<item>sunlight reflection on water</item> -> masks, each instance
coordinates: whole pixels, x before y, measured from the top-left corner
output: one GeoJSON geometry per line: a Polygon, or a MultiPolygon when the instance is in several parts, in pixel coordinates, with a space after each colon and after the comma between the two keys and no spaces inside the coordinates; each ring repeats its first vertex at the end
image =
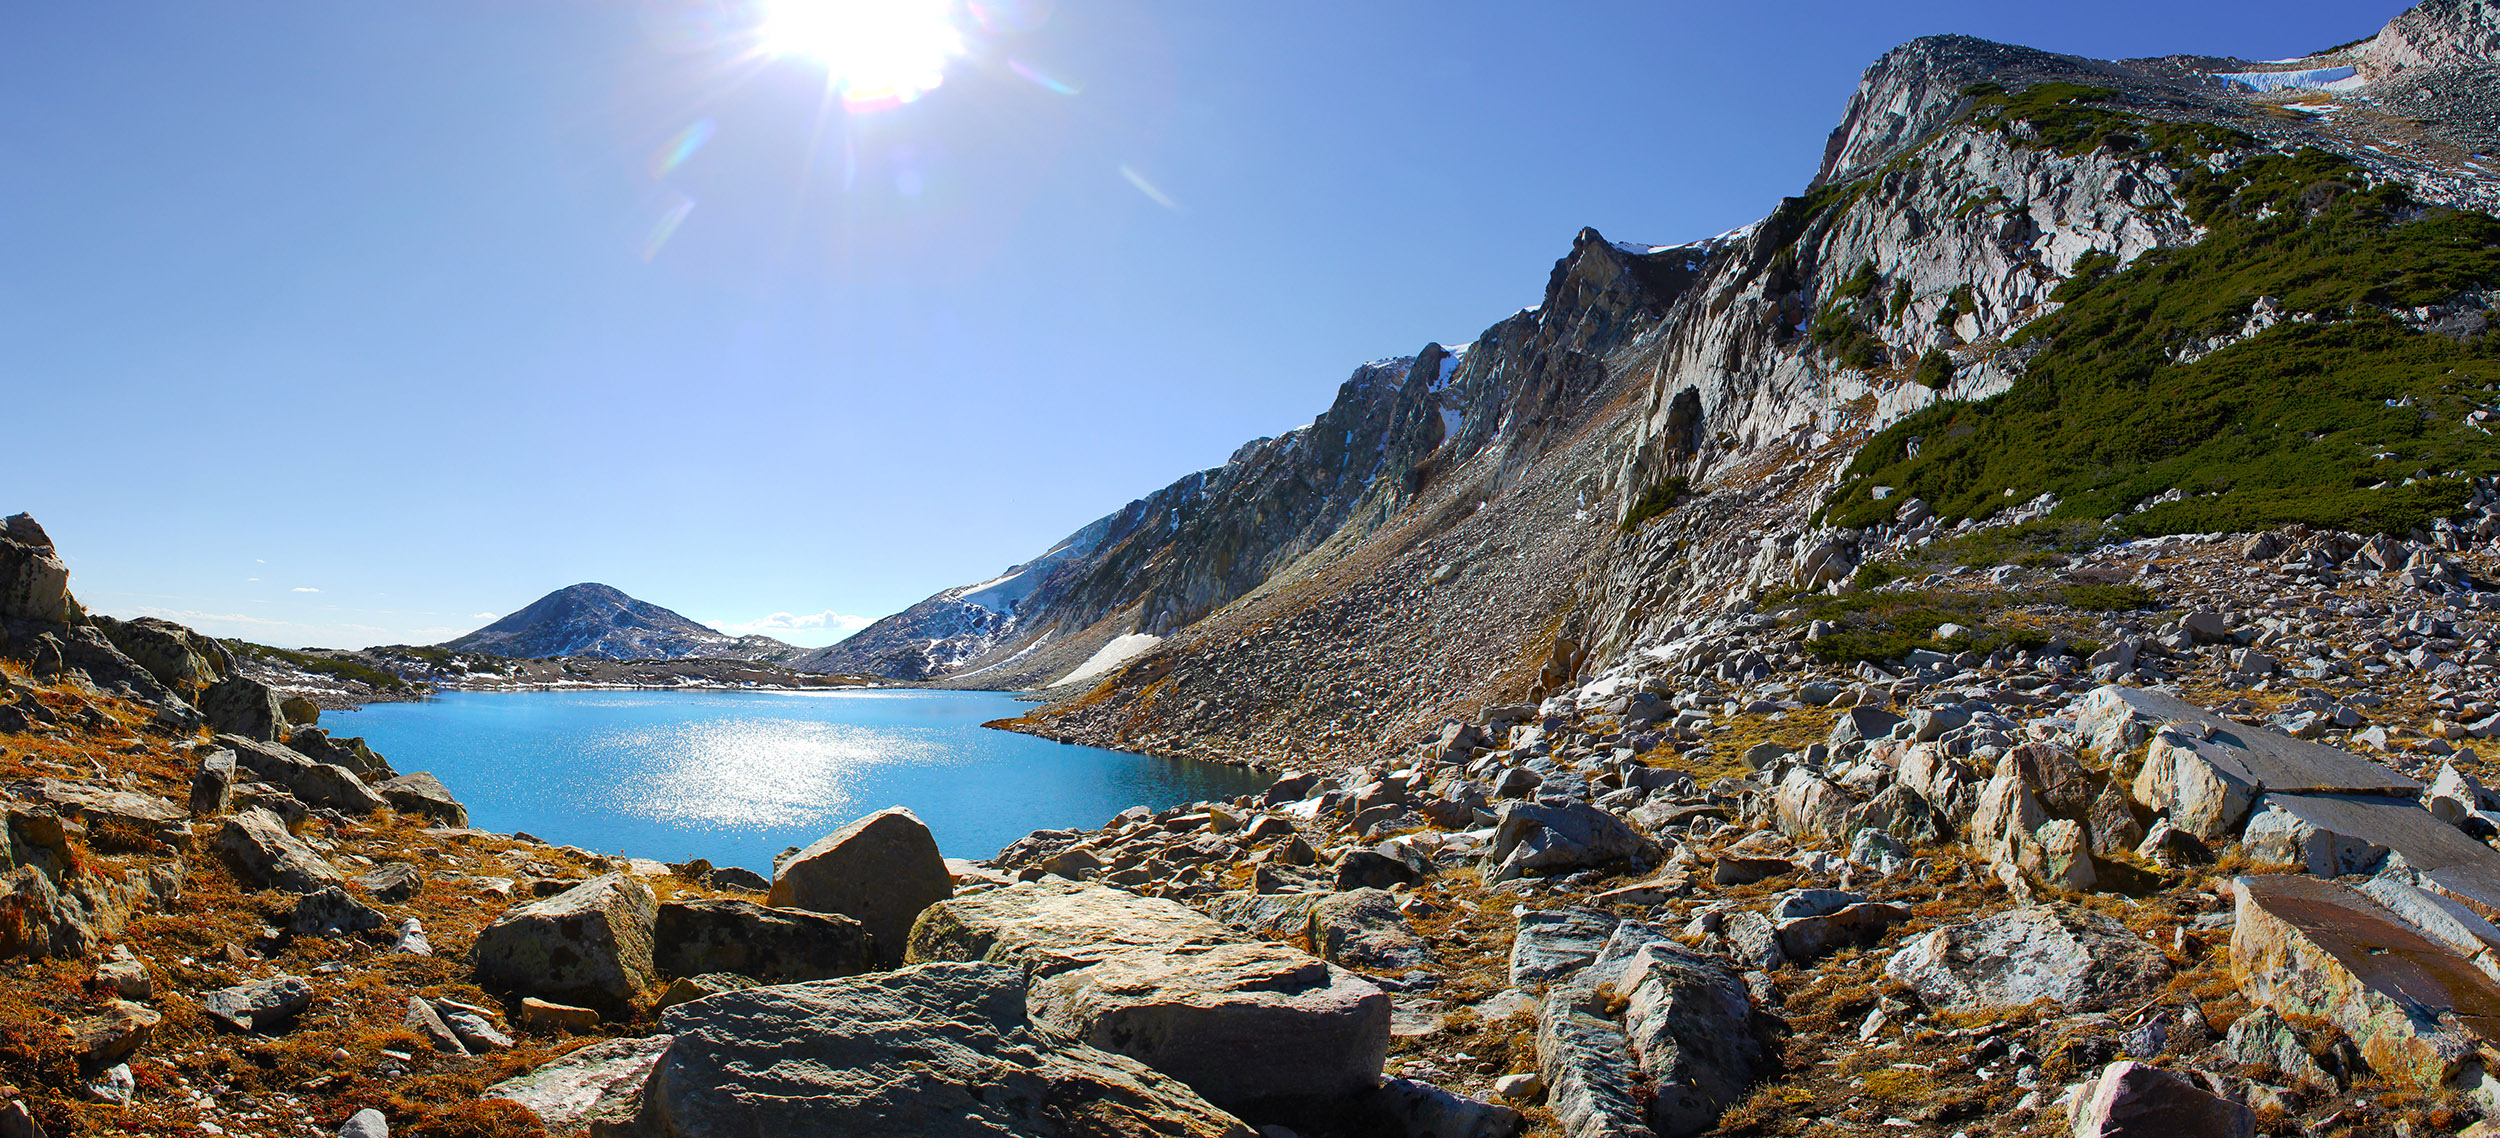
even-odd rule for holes
{"type": "Polygon", "coordinates": [[[918,813],[949,856],[985,857],[1033,829],[1098,825],[1129,805],[1166,806],[1258,790],[1268,779],[1239,769],[1071,746],[979,726],[1026,710],[1009,696],[982,692],[855,691],[838,693],[650,692],[448,693],[421,703],[375,705],[336,717],[335,732],[362,735],[400,771],[427,770],[442,779],[483,830],[524,830],[561,844],[668,861],[697,857],[767,872],[777,850],[807,843],[860,816],[897,804],[918,813]]]}
{"type": "Polygon", "coordinates": [[[662,822],[742,827],[777,827],[838,824],[859,812],[857,787],[882,767],[910,764],[926,767],[948,765],[953,756],[933,745],[851,725],[780,720],[687,725],[633,733],[617,741],[620,746],[662,758],[662,765],[618,790],[620,806],[630,813],[662,822]]]}

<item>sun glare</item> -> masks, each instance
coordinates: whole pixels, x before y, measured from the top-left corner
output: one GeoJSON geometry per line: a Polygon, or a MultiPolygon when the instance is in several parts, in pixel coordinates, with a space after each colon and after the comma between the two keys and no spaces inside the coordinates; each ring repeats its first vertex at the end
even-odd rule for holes
{"type": "Polygon", "coordinates": [[[955,20],[954,0],[765,0],[761,25],[762,45],[772,54],[804,57],[821,65],[846,106],[855,110],[881,109],[911,102],[942,84],[947,63],[964,52],[964,40],[955,20]]]}

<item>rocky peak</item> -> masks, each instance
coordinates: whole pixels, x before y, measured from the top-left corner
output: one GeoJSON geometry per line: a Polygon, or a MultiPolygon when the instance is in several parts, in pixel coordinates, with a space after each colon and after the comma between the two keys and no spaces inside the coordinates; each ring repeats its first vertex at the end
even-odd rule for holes
{"type": "Polygon", "coordinates": [[[2360,71],[2375,83],[2409,70],[2462,64],[2473,65],[2488,64],[2500,57],[2500,4],[2488,0],[2426,0],[2398,16],[2360,50],[2360,71]]]}
{"type": "Polygon", "coordinates": [[[10,539],[36,549],[53,549],[53,543],[44,530],[28,513],[21,512],[0,521],[0,532],[10,539]]]}
{"type": "Polygon", "coordinates": [[[764,636],[732,637],[665,608],[632,597],[606,584],[583,583],[559,589],[486,627],[446,643],[444,647],[512,657],[596,656],[614,659],[670,659],[694,657],[746,659],[779,659],[796,653],[791,646],[764,636]]]}
{"type": "Polygon", "coordinates": [[[1840,124],[1830,134],[1823,160],[1813,184],[1817,187],[1859,176],[1905,148],[1917,144],[1967,108],[1965,89],[1983,80],[2019,87],[2045,79],[2097,76],[2109,70],[2109,64],[1956,34],[1922,37],[1889,51],[1865,71],[1840,124]]]}

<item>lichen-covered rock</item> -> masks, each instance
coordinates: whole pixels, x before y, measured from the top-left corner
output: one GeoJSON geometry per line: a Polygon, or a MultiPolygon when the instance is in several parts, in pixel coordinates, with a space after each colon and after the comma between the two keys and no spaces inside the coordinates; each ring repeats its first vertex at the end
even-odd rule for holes
{"type": "Polygon", "coordinates": [[[900,963],[915,920],[927,907],[952,895],[952,878],[927,827],[907,810],[897,806],[854,821],[778,865],[768,899],[769,906],[840,914],[857,921],[875,938],[881,960],[889,966],[900,963]]]}
{"type": "Polygon", "coordinates": [[[386,761],[359,737],[334,738],[323,728],[308,725],[318,713],[318,707],[299,697],[293,697],[281,704],[290,721],[300,725],[285,740],[287,746],[315,762],[341,767],[369,784],[391,779],[397,775],[386,761]]]}
{"type": "Polygon", "coordinates": [[[275,743],[284,737],[288,725],[280,705],[282,697],[264,683],[242,676],[230,676],[206,688],[199,696],[198,709],[215,731],[256,742],[275,743]]]}
{"type": "Polygon", "coordinates": [[[2045,998],[2069,1009],[2096,1009],[2157,992],[2171,972],[2163,955],[2109,916],[2062,904],[2015,909],[1968,923],[1937,929],[1912,940],[1888,959],[1885,974],[1916,989],[1931,1005],[1959,1010],[2025,1006],[2045,998]]]}
{"type": "Polygon", "coordinates": [[[24,513],[9,517],[0,532],[0,620],[66,624],[78,610],[67,589],[68,570],[41,527],[24,513]]]}
{"type": "Polygon", "coordinates": [[[654,962],[661,975],[684,977],[719,972],[734,973],[772,984],[836,978],[875,970],[879,960],[874,941],[859,922],[841,915],[772,908],[737,899],[702,899],[661,904],[654,928],[654,962]]]}
{"type": "Polygon", "coordinates": [[[227,817],[222,823],[216,841],[217,849],[245,882],[263,888],[276,888],[304,894],[343,882],[342,872],[290,833],[275,815],[256,810],[227,817]]]}
{"type": "Polygon", "coordinates": [[[1531,870],[1553,870],[1601,865],[1630,858],[1648,847],[1646,839],[1613,814],[1583,803],[1545,800],[1507,802],[1502,805],[1491,852],[1492,880],[1506,880],[1531,870]]]}
{"type": "Polygon", "coordinates": [[[123,621],[99,616],[94,624],[119,651],[173,692],[188,699],[232,671],[232,654],[214,639],[171,621],[148,616],[123,621]]]}
{"type": "Polygon", "coordinates": [[[1176,1081],[1134,1060],[1055,1036],[1029,1019],[1020,970],[988,963],[939,963],[870,976],[731,992],[669,1009],[661,1023],[670,1037],[649,1076],[634,1129],[651,1138],[750,1138],[762,1134],[886,1134],[944,1138],[1255,1138],[1249,1128],[1176,1081]]]}
{"type": "Polygon", "coordinates": [[[264,1033],[280,1029],[311,1005],[315,990],[309,981],[298,976],[282,976],[209,992],[199,997],[202,1010],[212,1017],[238,1030],[264,1033]]]}
{"type": "Polygon", "coordinates": [[[1375,1083],[1388,1046],[1391,1006],[1386,992],[1297,950],[1275,945],[1245,945],[1223,924],[1170,901],[1140,897],[1114,889],[1047,879],[955,898],[930,907],[912,932],[911,961],[984,960],[1019,965],[1033,975],[1032,1017],[1053,1031],[1137,1058],[1179,1079],[1227,1110],[1267,1110],[1341,1099],[1375,1083]]]}
{"type": "Polygon", "coordinates": [[[426,818],[436,825],[461,828],[467,827],[469,819],[466,809],[436,777],[427,772],[418,771],[393,777],[373,785],[370,789],[396,810],[426,818]]]}
{"type": "Polygon", "coordinates": [[[288,928],[293,934],[313,936],[335,936],[384,928],[387,922],[383,914],[357,901],[342,888],[332,885],[298,897],[288,928]]]}
{"type": "Polygon", "coordinates": [[[492,989],[586,1005],[616,1018],[625,1018],[656,982],[651,945],[657,900],[649,885],[632,875],[619,873],[595,878],[558,894],[505,912],[479,934],[472,956],[480,984],[492,989]]]}
{"type": "Polygon", "coordinates": [[[238,734],[220,734],[217,742],[233,751],[239,768],[262,780],[277,785],[309,805],[327,807],[354,815],[368,814],[388,804],[349,769],[331,764],[319,763],[279,743],[255,740],[238,734]]]}
{"type": "Polygon", "coordinates": [[[580,1049],[527,1073],[486,1087],[479,1098],[513,1101],[531,1110],[554,1138],[575,1138],[597,1124],[627,1124],[641,1108],[641,1090],[671,1035],[606,1040],[580,1049]]]}

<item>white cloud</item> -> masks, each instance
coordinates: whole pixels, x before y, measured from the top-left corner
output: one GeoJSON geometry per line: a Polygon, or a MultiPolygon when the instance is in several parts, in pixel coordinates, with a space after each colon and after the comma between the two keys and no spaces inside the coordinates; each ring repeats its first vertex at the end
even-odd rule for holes
{"type": "Polygon", "coordinates": [[[317,587],[298,587],[294,587],[292,591],[298,593],[316,593],[320,591],[317,587]]]}
{"type": "Polygon", "coordinates": [[[481,612],[473,614],[472,619],[491,620],[497,618],[499,614],[491,612],[481,612]]]}
{"type": "Polygon", "coordinates": [[[876,618],[827,610],[808,614],[777,612],[758,619],[741,622],[714,622],[712,626],[732,635],[762,634],[807,646],[819,646],[832,643],[873,623],[876,618]]]}

